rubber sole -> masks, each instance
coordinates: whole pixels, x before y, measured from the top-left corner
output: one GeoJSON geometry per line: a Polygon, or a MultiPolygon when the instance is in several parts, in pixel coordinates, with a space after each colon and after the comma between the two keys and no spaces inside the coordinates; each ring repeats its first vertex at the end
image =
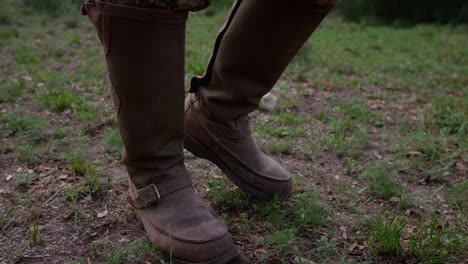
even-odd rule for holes
{"type": "Polygon", "coordinates": [[[196,140],[187,133],[186,132],[184,143],[184,147],[190,152],[194,155],[200,158],[208,160],[212,162],[223,171],[224,174],[236,185],[243,190],[253,195],[258,198],[265,200],[271,200],[275,197],[271,194],[263,192],[252,187],[246,183],[239,177],[221,160],[217,156],[217,155],[208,148],[196,140]]]}
{"type": "Polygon", "coordinates": [[[231,262],[238,257],[237,249],[234,250],[226,254],[215,259],[211,260],[207,262],[189,262],[173,258],[173,263],[176,264],[227,264],[231,262]]]}
{"type": "MultiPolygon", "coordinates": [[[[191,262],[173,257],[171,263],[178,264],[227,264],[231,262],[238,257],[237,247],[230,252],[211,260],[203,262],[191,262]]],[[[142,222],[143,226],[148,234],[148,230],[146,230],[147,226],[147,225],[151,226],[151,223],[142,217],[141,217],[139,213],[137,213],[137,217],[140,222],[142,222]]],[[[151,242],[156,244],[157,246],[157,242],[150,238],[151,242]]]]}

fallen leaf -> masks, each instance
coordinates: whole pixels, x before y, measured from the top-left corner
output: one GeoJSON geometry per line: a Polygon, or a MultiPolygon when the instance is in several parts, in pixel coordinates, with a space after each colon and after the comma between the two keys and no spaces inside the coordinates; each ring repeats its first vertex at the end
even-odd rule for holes
{"type": "Polygon", "coordinates": [[[6,179],[7,182],[11,180],[13,177],[12,175],[8,175],[7,174],[6,179]]]}

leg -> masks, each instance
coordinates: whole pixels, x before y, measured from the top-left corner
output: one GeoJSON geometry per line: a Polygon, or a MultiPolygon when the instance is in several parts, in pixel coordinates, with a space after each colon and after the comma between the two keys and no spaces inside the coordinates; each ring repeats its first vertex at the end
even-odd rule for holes
{"type": "Polygon", "coordinates": [[[275,193],[285,195],[292,191],[292,182],[289,173],[258,147],[251,136],[248,121],[248,114],[257,108],[262,96],[270,91],[292,59],[336,3],[336,0],[237,0],[234,5],[216,41],[213,55],[204,76],[192,78],[191,96],[186,102],[186,111],[185,120],[187,129],[185,143],[185,147],[196,155],[210,159],[216,164],[241,188],[259,197],[268,199],[272,198],[275,193]]]}
{"type": "Polygon", "coordinates": [[[88,15],[96,27],[104,47],[114,101],[118,112],[119,127],[125,147],[124,159],[130,178],[130,188],[128,201],[136,210],[151,240],[157,244],[158,248],[173,255],[176,263],[226,263],[235,257],[237,253],[231,237],[224,224],[204,202],[194,194],[190,175],[184,166],[183,151],[184,128],[183,115],[184,93],[184,66],[185,22],[187,18],[187,11],[137,8],[114,4],[106,1],[88,0],[84,6],[83,12],[88,15]]]}

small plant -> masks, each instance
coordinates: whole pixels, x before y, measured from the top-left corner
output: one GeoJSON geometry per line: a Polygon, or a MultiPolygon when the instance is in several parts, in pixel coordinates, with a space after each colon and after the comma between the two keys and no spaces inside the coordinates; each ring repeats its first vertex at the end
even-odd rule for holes
{"type": "Polygon", "coordinates": [[[36,175],[23,172],[24,173],[19,173],[16,177],[16,179],[12,182],[13,186],[19,190],[24,191],[26,190],[29,185],[31,185],[33,177],[36,175]]]}
{"type": "MultiPolygon", "coordinates": [[[[21,80],[15,83],[12,83],[0,86],[0,103],[5,102],[12,102],[16,100],[18,98],[22,96],[23,92],[26,87],[26,84],[24,80],[21,80]]],[[[2,34],[0,30],[0,39],[2,34]]]]}
{"type": "Polygon", "coordinates": [[[369,235],[366,241],[368,246],[371,251],[378,255],[401,256],[403,255],[403,248],[401,242],[401,236],[404,225],[397,216],[389,219],[377,218],[373,223],[371,219],[369,223],[369,235]]]}
{"type": "MultiPolygon", "coordinates": [[[[466,135],[468,134],[468,114],[459,108],[464,104],[457,99],[459,98],[442,96],[437,98],[429,107],[426,107],[425,112],[424,120],[427,128],[438,127],[443,129],[449,133],[455,134],[466,135]]],[[[465,107],[464,111],[468,110],[465,107]]]]}
{"type": "Polygon", "coordinates": [[[443,134],[443,133],[437,135],[427,131],[422,130],[418,130],[407,138],[397,140],[397,144],[402,152],[410,153],[411,152],[416,153],[416,155],[411,155],[410,160],[412,169],[422,172],[427,175],[429,180],[438,181],[443,180],[446,173],[450,173],[457,157],[461,151],[461,149],[457,142],[459,140],[456,136],[443,134]]]}
{"type": "Polygon", "coordinates": [[[302,137],[306,135],[307,133],[306,129],[302,127],[297,127],[279,126],[275,126],[271,124],[261,123],[262,124],[258,124],[257,129],[269,135],[282,138],[291,137],[302,137]]]}
{"type": "Polygon", "coordinates": [[[284,154],[291,154],[293,151],[294,146],[293,141],[287,140],[272,140],[267,143],[266,148],[268,152],[275,154],[279,153],[284,154]]]}
{"type": "Polygon", "coordinates": [[[20,160],[25,162],[26,164],[31,166],[39,164],[46,156],[47,152],[47,148],[46,144],[34,145],[30,144],[26,144],[18,147],[19,155],[20,153],[19,158],[20,160]]]}
{"type": "MultiPolygon", "coordinates": [[[[264,246],[274,246],[276,253],[279,258],[282,258],[293,252],[292,247],[297,242],[295,235],[297,231],[296,229],[286,229],[282,230],[278,230],[274,232],[271,236],[264,238],[258,242],[264,246]]],[[[262,259],[266,259],[273,255],[272,253],[268,254],[262,256],[262,259]]]]}
{"type": "Polygon", "coordinates": [[[10,114],[5,116],[0,119],[0,131],[6,132],[6,135],[9,136],[19,137],[27,139],[30,143],[35,143],[43,137],[42,133],[45,126],[45,119],[33,117],[20,114],[10,114]]]}
{"type": "Polygon", "coordinates": [[[41,241],[41,237],[39,233],[39,229],[40,227],[38,219],[35,217],[34,217],[32,225],[30,231],[31,238],[34,243],[37,243],[41,241]]]}
{"type": "Polygon", "coordinates": [[[126,244],[118,242],[111,242],[107,244],[96,241],[93,242],[92,248],[98,252],[103,250],[105,253],[106,263],[112,264],[133,263],[142,263],[144,260],[147,261],[151,260],[155,262],[161,263],[165,263],[162,258],[155,245],[148,242],[146,237],[142,237],[134,241],[126,244]]]}
{"type": "Polygon", "coordinates": [[[449,202],[461,210],[464,211],[468,210],[468,181],[464,181],[459,183],[453,184],[450,188],[446,189],[447,196],[449,197],[449,202]]]}
{"type": "Polygon", "coordinates": [[[378,198],[387,199],[387,200],[396,195],[400,193],[400,186],[395,180],[398,172],[402,169],[400,163],[390,163],[390,161],[381,161],[367,164],[365,168],[361,173],[359,177],[367,180],[368,187],[372,194],[378,198]]]}
{"type": "Polygon", "coordinates": [[[384,119],[367,108],[365,102],[360,98],[352,98],[351,100],[341,101],[337,104],[343,113],[351,119],[360,120],[358,121],[365,122],[377,126],[383,126],[385,123],[384,119]]]}
{"type": "Polygon", "coordinates": [[[109,151],[113,154],[117,156],[119,155],[123,146],[119,131],[117,129],[113,129],[105,134],[104,136],[104,140],[108,143],[109,147],[109,151]]]}
{"type": "Polygon", "coordinates": [[[359,123],[351,119],[338,119],[331,121],[332,131],[330,135],[325,136],[321,138],[321,145],[333,150],[339,154],[349,156],[353,156],[358,154],[362,150],[367,148],[369,144],[369,136],[367,132],[361,127],[359,123]]]}
{"type": "Polygon", "coordinates": [[[221,179],[216,179],[207,181],[206,185],[209,189],[209,196],[214,206],[219,208],[222,212],[226,212],[236,210],[245,207],[248,203],[251,198],[251,196],[245,192],[239,189],[229,190],[229,181],[224,177],[221,179]]]}
{"type": "Polygon", "coordinates": [[[312,228],[322,226],[328,223],[328,214],[323,203],[319,199],[316,192],[307,192],[309,193],[299,194],[293,198],[294,208],[291,214],[292,216],[293,226],[298,229],[302,229],[308,227],[312,228]]]}
{"type": "Polygon", "coordinates": [[[465,236],[459,235],[455,232],[448,230],[441,226],[436,224],[430,224],[428,225],[419,225],[413,234],[409,238],[409,244],[408,255],[418,260],[418,263],[429,263],[433,264],[444,263],[448,261],[455,260],[462,256],[466,256],[467,244],[467,240],[465,236]]]}
{"type": "Polygon", "coordinates": [[[4,210],[1,211],[0,216],[0,230],[4,231],[5,230],[7,229],[10,224],[12,220],[11,218],[10,220],[10,216],[15,209],[19,206],[19,202],[17,199],[13,204],[4,210]]]}
{"type": "Polygon", "coordinates": [[[299,125],[305,121],[300,117],[293,113],[284,111],[280,113],[281,114],[275,116],[274,119],[276,121],[286,125],[299,125]]]}
{"type": "Polygon", "coordinates": [[[61,90],[49,89],[46,93],[42,93],[39,97],[41,107],[50,108],[56,113],[60,113],[67,109],[70,109],[77,105],[81,103],[81,99],[73,92],[70,90],[61,90]]]}
{"type": "Polygon", "coordinates": [[[251,219],[250,219],[248,214],[246,213],[241,213],[237,219],[237,226],[239,231],[243,233],[248,233],[251,228],[251,219]]]}

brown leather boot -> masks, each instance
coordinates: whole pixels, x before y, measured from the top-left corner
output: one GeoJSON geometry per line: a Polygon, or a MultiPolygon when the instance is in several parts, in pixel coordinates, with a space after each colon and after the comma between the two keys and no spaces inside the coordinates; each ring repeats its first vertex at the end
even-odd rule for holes
{"type": "Polygon", "coordinates": [[[236,248],[224,224],[215,214],[212,209],[194,193],[190,175],[184,167],[183,150],[184,128],[183,113],[184,95],[184,56],[186,11],[147,9],[124,6],[97,0],[88,0],[83,7],[83,13],[87,14],[96,27],[105,51],[114,102],[117,109],[119,126],[125,148],[124,160],[130,177],[130,187],[128,200],[135,208],[150,238],[159,248],[172,256],[172,263],[227,263],[237,256],[236,248]]]}
{"type": "Polygon", "coordinates": [[[185,119],[186,129],[185,148],[197,156],[211,160],[237,185],[244,190],[260,198],[271,199],[274,194],[287,195],[292,191],[292,182],[290,174],[258,146],[252,138],[250,132],[248,114],[257,108],[262,96],[270,91],[292,59],[336,3],[336,0],[237,0],[234,5],[217,38],[208,68],[204,76],[192,78],[191,92],[196,94],[187,99],[185,119]]]}

